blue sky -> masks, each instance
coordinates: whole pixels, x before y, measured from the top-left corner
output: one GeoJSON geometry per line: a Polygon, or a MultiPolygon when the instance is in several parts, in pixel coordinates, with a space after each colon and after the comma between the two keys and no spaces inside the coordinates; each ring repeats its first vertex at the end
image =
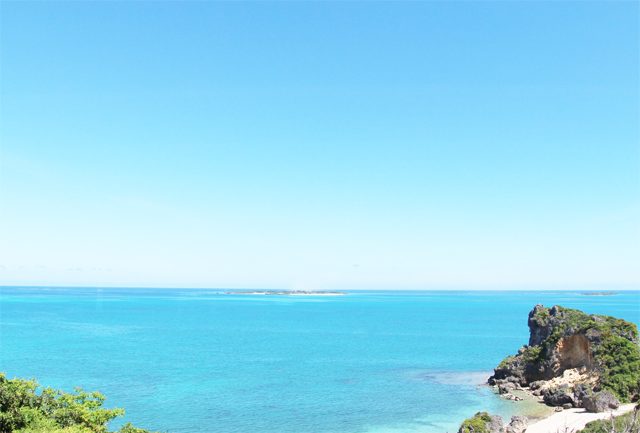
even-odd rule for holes
{"type": "Polygon", "coordinates": [[[639,14],[638,2],[330,2],[227,3],[211,2],[51,2],[2,2],[0,38],[0,284],[68,284],[203,287],[330,288],[620,287],[640,283],[639,14]]]}

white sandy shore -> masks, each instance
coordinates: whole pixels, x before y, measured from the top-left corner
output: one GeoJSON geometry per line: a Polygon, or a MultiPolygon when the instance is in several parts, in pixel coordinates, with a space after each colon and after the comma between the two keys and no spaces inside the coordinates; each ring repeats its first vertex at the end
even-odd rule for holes
{"type": "Polygon", "coordinates": [[[615,416],[624,414],[633,410],[636,404],[628,404],[622,406],[616,411],[604,413],[587,413],[585,409],[579,408],[565,410],[558,412],[531,425],[526,429],[526,433],[572,433],[584,428],[587,423],[595,420],[608,419],[612,414],[615,416]]]}

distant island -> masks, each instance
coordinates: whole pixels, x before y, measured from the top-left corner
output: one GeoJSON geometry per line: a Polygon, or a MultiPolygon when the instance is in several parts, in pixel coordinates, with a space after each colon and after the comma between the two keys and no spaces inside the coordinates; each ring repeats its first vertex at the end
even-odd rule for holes
{"type": "Polygon", "coordinates": [[[587,296],[610,296],[618,294],[616,293],[618,292],[608,291],[593,291],[591,292],[583,292],[582,295],[587,296]]]}
{"type": "Polygon", "coordinates": [[[295,290],[286,290],[282,291],[270,290],[255,290],[253,291],[228,291],[223,293],[226,295],[260,295],[283,296],[342,296],[347,294],[345,292],[329,291],[317,291],[295,290]]]}

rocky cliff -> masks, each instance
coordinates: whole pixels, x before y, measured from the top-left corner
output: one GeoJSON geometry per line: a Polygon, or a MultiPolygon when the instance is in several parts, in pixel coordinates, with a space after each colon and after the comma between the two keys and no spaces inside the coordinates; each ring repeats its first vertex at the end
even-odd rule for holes
{"type": "MultiPolygon", "coordinates": [[[[556,306],[548,308],[538,304],[529,314],[528,323],[530,334],[528,345],[523,346],[516,355],[509,356],[502,361],[489,379],[490,384],[496,386],[499,393],[510,399],[519,399],[510,393],[514,389],[522,389],[530,392],[557,410],[574,407],[583,407],[589,412],[601,412],[619,407],[620,401],[638,401],[640,397],[640,350],[637,327],[633,324],[613,317],[587,314],[580,311],[556,306]]],[[[523,417],[513,417],[506,426],[500,417],[482,411],[463,422],[458,433],[523,433],[527,427],[527,420],[523,417]]]]}
{"type": "Polygon", "coordinates": [[[638,331],[636,325],[613,317],[587,314],[580,311],[556,306],[548,308],[538,304],[529,314],[528,321],[530,336],[528,345],[522,347],[517,354],[504,359],[494,371],[494,375],[490,377],[489,383],[498,386],[500,393],[506,393],[514,387],[529,387],[533,392],[544,396],[545,403],[556,406],[591,406],[614,405],[613,400],[637,401],[640,396],[640,347],[638,343],[638,331]]]}

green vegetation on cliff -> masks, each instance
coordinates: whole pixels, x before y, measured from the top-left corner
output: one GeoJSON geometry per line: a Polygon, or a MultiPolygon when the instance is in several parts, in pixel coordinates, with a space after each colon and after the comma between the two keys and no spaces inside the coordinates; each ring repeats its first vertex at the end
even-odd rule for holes
{"type": "Polygon", "coordinates": [[[629,401],[633,399],[637,399],[640,395],[640,350],[637,344],[626,339],[615,335],[609,335],[603,342],[594,352],[594,357],[599,364],[601,372],[601,386],[605,389],[609,390],[616,395],[623,401],[629,401]]]}
{"type": "Polygon", "coordinates": [[[624,336],[627,340],[637,341],[638,337],[638,330],[635,324],[616,318],[610,316],[594,315],[589,315],[579,310],[566,308],[559,306],[555,306],[553,312],[547,308],[537,308],[533,310],[533,314],[530,320],[534,322],[540,327],[545,327],[552,326],[552,331],[544,343],[545,348],[552,344],[555,344],[563,337],[574,334],[584,334],[591,329],[599,332],[604,336],[624,336]],[[561,318],[561,320],[553,320],[557,318],[561,318]]]}
{"type": "Polygon", "coordinates": [[[489,433],[488,425],[492,420],[491,416],[486,412],[478,412],[471,418],[466,419],[462,424],[459,430],[459,433],[489,433]]]}
{"type": "MultiPolygon", "coordinates": [[[[555,307],[563,319],[554,323],[552,333],[541,345],[542,350],[541,355],[548,354],[563,337],[579,334],[594,337],[591,352],[595,369],[600,373],[600,386],[610,391],[623,401],[629,401],[640,394],[640,348],[638,344],[638,330],[635,324],[609,316],[589,315],[581,311],[558,306],[555,307]]],[[[548,309],[540,309],[533,319],[543,323],[548,322],[551,316],[548,309]]]]}
{"type": "MultiPolygon", "coordinates": [[[[105,400],[103,395],[97,392],[86,392],[79,388],[73,393],[67,393],[49,388],[40,388],[36,381],[19,379],[7,379],[5,375],[0,372],[0,433],[109,433],[107,423],[117,417],[124,415],[124,409],[107,409],[102,407],[105,400]]],[[[120,429],[117,433],[151,433],[146,430],[127,424],[120,429]]]]}
{"type": "Polygon", "coordinates": [[[609,316],[589,315],[581,311],[557,306],[550,308],[538,305],[529,313],[530,342],[518,354],[505,358],[496,369],[493,379],[515,378],[523,385],[540,380],[547,380],[561,374],[567,368],[585,367],[599,376],[598,387],[610,391],[622,401],[632,401],[640,397],[640,347],[638,343],[638,330],[635,324],[609,316]]]}

